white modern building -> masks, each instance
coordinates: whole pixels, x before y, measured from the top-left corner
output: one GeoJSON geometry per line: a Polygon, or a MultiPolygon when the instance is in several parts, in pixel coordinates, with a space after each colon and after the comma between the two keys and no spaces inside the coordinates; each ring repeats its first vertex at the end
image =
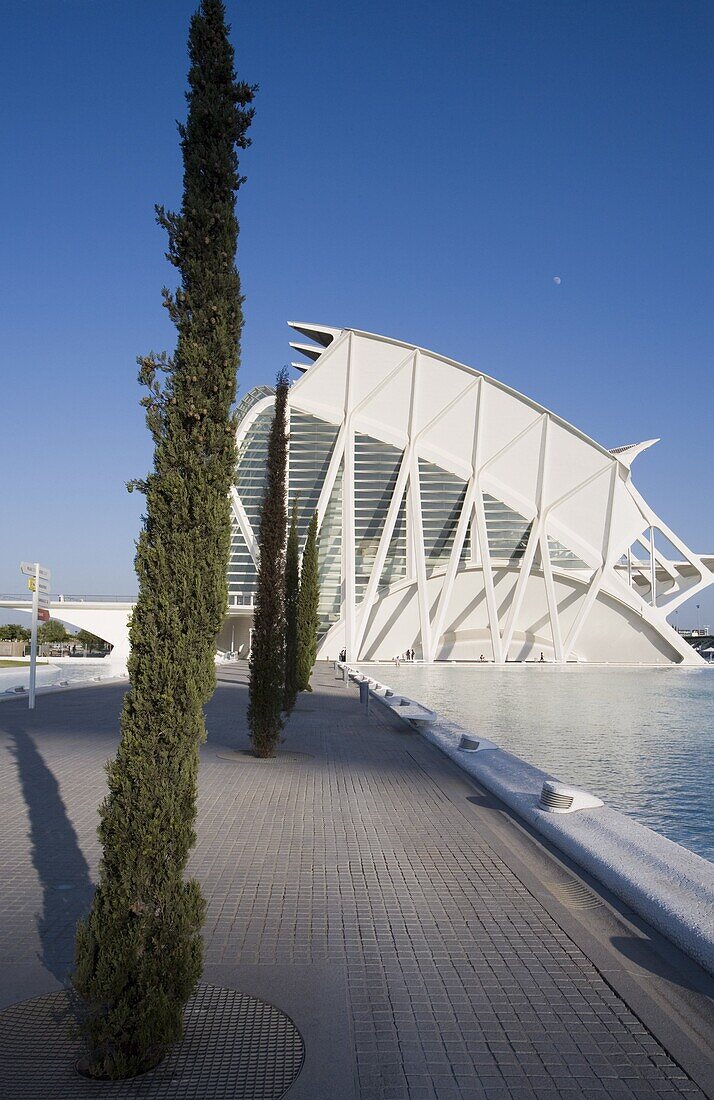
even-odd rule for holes
{"type": "MultiPolygon", "coordinates": [[[[291,344],[308,362],[292,364],[303,373],[290,390],[289,502],[298,501],[301,541],[314,510],[318,513],[320,536],[320,658],[335,658],[345,648],[348,660],[388,660],[411,649],[425,661],[527,661],[701,665],[705,662],[666,620],[676,609],[714,581],[714,556],[694,554],[653,511],[632,484],[632,460],[656,440],[607,449],[534,401],[473,368],[404,342],[355,330],[290,323],[303,340],[291,344]]],[[[273,415],[273,390],[258,386],[239,405],[237,478],[232,494],[233,534],[228,578],[229,604],[218,648],[248,655],[258,557],[257,536],[266,472],[267,439],[273,415]]],[[[112,663],[117,671],[126,666],[129,603],[89,597],[67,597],[52,604],[52,615],[100,635],[113,644],[112,663]]],[[[0,605],[27,609],[27,601],[0,600],[0,605]]]]}
{"type": "MultiPolygon", "coordinates": [[[[535,660],[644,664],[701,663],[701,659],[666,621],[673,610],[714,581],[714,557],[694,554],[647,505],[632,483],[630,463],[655,440],[608,450],[535,402],[477,370],[415,346],[365,332],[292,322],[291,326],[305,341],[290,345],[310,362],[292,364],[304,373],[290,390],[289,502],[299,501],[301,540],[316,508],[320,532],[320,657],[336,657],[344,647],[349,661],[390,659],[412,648],[419,659],[497,662],[535,660]]],[[[258,554],[256,540],[264,485],[267,438],[273,414],[273,391],[262,386],[246,394],[239,408],[237,484],[233,492],[234,530],[229,576],[230,613],[221,641],[224,648],[247,650],[258,554]]]]}

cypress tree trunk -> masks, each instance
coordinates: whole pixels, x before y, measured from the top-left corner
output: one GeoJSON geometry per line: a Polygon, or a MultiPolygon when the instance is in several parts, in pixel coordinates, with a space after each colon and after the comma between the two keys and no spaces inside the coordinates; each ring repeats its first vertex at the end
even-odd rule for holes
{"type": "Polygon", "coordinates": [[[297,696],[297,621],[299,590],[299,549],[297,529],[298,510],[296,501],[293,506],[290,528],[287,543],[285,570],[285,616],[286,624],[284,709],[289,712],[293,709],[297,696]]]}
{"type": "Polygon", "coordinates": [[[281,714],[283,707],[285,684],[285,548],[287,516],[286,511],[287,421],[288,374],[282,369],[277,380],[274,417],[269,434],[267,465],[267,482],[262,508],[259,535],[259,563],[254,608],[250,667],[248,715],[254,754],[264,758],[273,756],[282,728],[281,714]]]}
{"type": "Polygon", "coordinates": [[[169,232],[168,258],[181,275],[175,296],[164,290],[164,302],[179,332],[175,354],[140,358],[140,381],[149,388],[143,403],[154,442],[154,468],[145,481],[134,484],[146,493],[146,512],[135,559],[140,590],[131,625],[130,685],[121,713],[121,738],[116,758],[108,766],[108,795],[100,810],[99,836],[104,846],[98,886],[88,919],[77,927],[75,986],[90,1006],[86,1029],[92,1052],[84,1069],[91,1075],[118,1078],[140,1073],[158,1062],[182,1033],[184,1004],[194,989],[202,969],[201,929],[205,906],[198,883],[183,876],[194,838],[198,747],[205,735],[203,706],[215,690],[215,641],[227,608],[226,573],[230,541],[229,491],[235,468],[235,424],[232,416],[243,314],[239,278],[234,261],[238,229],[233,205],[239,185],[237,148],[246,148],[254,89],[236,81],[222,0],[204,0],[191,22],[189,37],[190,62],[187,124],[179,127],[184,165],[182,211],[173,215],[157,207],[158,220],[169,232]]]}
{"type": "Polygon", "coordinates": [[[319,589],[317,541],[317,531],[318,517],[315,511],[309,525],[302,561],[298,605],[298,644],[297,667],[297,686],[299,691],[311,690],[309,679],[316,660],[317,646],[319,589]]]}

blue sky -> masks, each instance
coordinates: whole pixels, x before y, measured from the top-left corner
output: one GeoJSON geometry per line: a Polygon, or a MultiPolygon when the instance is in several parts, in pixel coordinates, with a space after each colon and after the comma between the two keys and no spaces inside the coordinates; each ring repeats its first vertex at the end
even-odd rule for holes
{"type": "MultiPolygon", "coordinates": [[[[714,551],[711,480],[712,405],[713,89],[714,4],[684,0],[462,0],[344,3],[228,2],[240,77],[260,84],[251,147],[241,160],[248,182],[239,194],[239,265],[247,301],[239,391],[270,380],[289,357],[288,318],[356,327],[401,337],[479,367],[540,401],[609,447],[659,435],[663,441],[636,461],[634,480],[650,503],[695,550],[714,551]]],[[[0,591],[20,589],[19,559],[40,559],[51,567],[56,591],[129,593],[135,590],[132,561],[142,498],[126,494],[124,482],[147,471],[151,457],[136,380],[135,355],[173,346],[173,333],[160,303],[160,286],[172,277],[152,204],[179,205],[181,164],[174,121],[184,115],[187,27],[194,0],[0,0],[3,28],[0,44],[0,205],[3,212],[0,475],[3,485],[0,591]]],[[[702,597],[702,618],[714,619],[714,596],[702,597]]]]}

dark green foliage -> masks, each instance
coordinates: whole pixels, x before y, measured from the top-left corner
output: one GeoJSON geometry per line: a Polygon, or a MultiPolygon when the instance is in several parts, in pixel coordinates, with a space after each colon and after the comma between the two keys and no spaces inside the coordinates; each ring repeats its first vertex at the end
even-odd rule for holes
{"type": "Polygon", "coordinates": [[[84,629],[80,629],[76,634],[72,636],[69,640],[73,642],[77,642],[89,649],[105,648],[107,644],[103,639],[84,629]]]}
{"type": "Polygon", "coordinates": [[[296,501],[293,506],[287,543],[285,567],[285,676],[284,709],[289,712],[293,709],[297,696],[297,622],[299,591],[299,547],[297,529],[298,510],[296,501]]]}
{"type": "Polygon", "coordinates": [[[259,531],[259,562],[254,607],[250,668],[248,717],[254,753],[263,758],[273,756],[281,733],[285,680],[285,548],[287,516],[286,511],[287,424],[287,400],[289,387],[287,371],[283,368],[277,379],[274,416],[269,436],[267,462],[267,477],[259,531]]]}
{"type": "Polygon", "coordinates": [[[30,630],[18,624],[7,624],[0,627],[0,641],[29,641],[31,634],[30,630]]]}
{"type": "Polygon", "coordinates": [[[60,643],[66,641],[68,637],[65,625],[59,621],[54,619],[50,619],[38,627],[38,641],[43,644],[50,643],[60,643]]]}
{"type": "Polygon", "coordinates": [[[302,561],[298,605],[298,621],[297,686],[299,691],[311,689],[309,682],[311,673],[316,660],[317,646],[319,589],[317,537],[318,519],[316,511],[309,524],[302,561]]]}
{"type": "Polygon", "coordinates": [[[236,81],[223,4],[218,0],[204,0],[191,22],[189,41],[190,62],[187,124],[179,127],[184,163],[184,188],[181,212],[173,215],[157,207],[158,221],[168,231],[168,258],[181,275],[175,296],[164,289],[164,302],[179,332],[175,354],[140,358],[140,380],[149,390],[143,402],[154,443],[154,469],[139,486],[146,494],[146,512],[135,559],[140,591],[131,624],[130,688],[124,699],[118,755],[108,766],[108,795],[100,810],[99,836],[104,847],[98,886],[89,918],[77,928],[75,986],[91,1008],[86,1029],[91,1048],[89,1072],[97,1076],[126,1077],[143,1071],[160,1060],[170,1045],[181,1037],[183,1008],[201,973],[204,902],[197,882],[183,880],[186,862],[195,840],[196,790],[199,745],[205,735],[203,706],[215,690],[214,644],[227,607],[226,574],[230,540],[229,492],[235,465],[234,401],[243,304],[235,258],[238,228],[233,205],[239,184],[237,148],[247,147],[253,89],[236,81]]]}

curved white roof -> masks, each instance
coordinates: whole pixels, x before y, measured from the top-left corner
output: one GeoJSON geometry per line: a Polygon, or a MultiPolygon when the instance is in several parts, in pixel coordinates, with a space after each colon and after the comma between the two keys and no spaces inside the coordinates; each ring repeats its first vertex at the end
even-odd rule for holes
{"type": "MultiPolygon", "coordinates": [[[[469,654],[487,644],[496,662],[546,645],[558,662],[580,657],[607,661],[616,652],[628,659],[691,659],[691,650],[667,624],[666,615],[714,579],[711,570],[656,516],[631,483],[630,462],[653,441],[609,450],[539,403],[480,371],[417,345],[359,330],[291,321],[291,327],[311,343],[296,341],[292,346],[311,360],[291,390],[291,492],[305,491],[319,466],[319,483],[311,488],[330,562],[330,578],[337,616],[322,645],[344,645],[351,658],[402,651],[417,642],[424,657],[469,654]]],[[[239,427],[239,443],[265,428],[269,398],[254,404],[239,427]]],[[[251,523],[240,507],[240,482],[234,503],[245,546],[253,546],[251,523]]]]}
{"type": "MultiPolygon", "coordinates": [[[[412,353],[416,352],[430,360],[435,360],[457,370],[482,377],[489,383],[541,413],[546,414],[604,454],[613,455],[629,467],[633,457],[660,440],[655,439],[642,443],[608,449],[581,430],[533,399],[478,369],[425,348],[393,338],[357,329],[340,329],[303,322],[289,321],[288,325],[296,331],[316,341],[321,347],[299,343],[290,343],[291,347],[317,362],[334,341],[348,333],[356,337],[376,341],[383,345],[390,345],[412,353]]],[[[311,368],[311,363],[294,363],[290,364],[303,372],[311,368]]]]}

